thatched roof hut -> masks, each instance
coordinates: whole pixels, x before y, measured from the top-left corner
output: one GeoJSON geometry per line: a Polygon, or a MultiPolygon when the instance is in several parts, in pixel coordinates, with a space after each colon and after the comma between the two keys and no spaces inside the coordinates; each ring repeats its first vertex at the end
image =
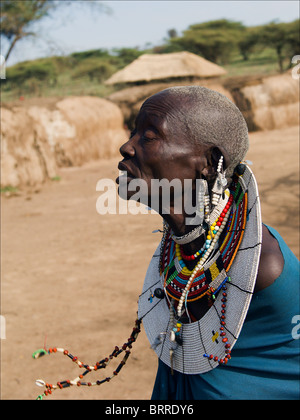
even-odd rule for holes
{"type": "Polygon", "coordinates": [[[127,66],[110,77],[104,84],[110,85],[124,83],[147,82],[155,80],[160,80],[174,78],[207,78],[220,76],[226,74],[226,71],[221,67],[197,55],[187,52],[177,52],[179,53],[157,54],[143,54],[127,66]]]}

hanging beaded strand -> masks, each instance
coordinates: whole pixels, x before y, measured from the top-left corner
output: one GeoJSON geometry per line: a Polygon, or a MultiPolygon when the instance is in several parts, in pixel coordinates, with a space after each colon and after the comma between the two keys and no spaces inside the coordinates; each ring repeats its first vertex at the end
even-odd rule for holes
{"type": "Polygon", "coordinates": [[[198,257],[203,253],[205,249],[208,249],[211,243],[212,239],[221,225],[228,210],[233,201],[232,197],[230,200],[230,193],[228,189],[225,192],[225,198],[220,204],[222,206],[218,207],[213,211],[209,221],[211,224],[210,228],[205,240],[204,244],[201,249],[192,255],[186,255],[183,250],[183,246],[180,246],[180,250],[182,258],[188,261],[194,260],[198,257]],[[228,203],[229,199],[231,203],[228,203]]]}
{"type": "MultiPolygon", "coordinates": [[[[187,318],[191,320],[188,310],[188,303],[200,299],[207,294],[210,307],[214,302],[217,294],[222,290],[221,300],[220,333],[225,349],[225,357],[205,354],[202,356],[212,359],[220,364],[226,364],[231,357],[231,346],[226,335],[226,304],[227,300],[226,283],[231,281],[228,275],[221,283],[218,274],[222,272],[226,275],[234,259],[242,239],[247,218],[247,194],[235,179],[230,190],[224,190],[226,180],[225,172],[221,173],[223,163],[221,158],[218,168],[219,177],[222,182],[218,183],[223,187],[218,202],[214,202],[213,210],[208,213],[208,209],[203,212],[206,224],[206,244],[205,249],[202,248],[194,254],[189,256],[184,253],[179,241],[176,241],[172,234],[166,240],[167,244],[165,248],[169,251],[161,260],[164,264],[160,272],[164,274],[164,285],[165,295],[169,301],[170,315],[169,322],[170,328],[170,359],[171,373],[173,373],[175,352],[177,346],[183,344],[181,335],[182,323],[187,321],[183,319],[184,309],[187,318]],[[185,266],[182,260],[194,260],[201,257],[192,272],[185,266]],[[220,255],[216,254],[219,239],[223,232],[227,233],[219,249],[220,255]],[[210,259],[212,264],[208,267],[210,259]],[[192,296],[188,299],[190,291],[192,296]],[[178,302],[177,307],[174,300],[178,302]],[[174,252],[174,242],[176,243],[174,252]],[[216,255],[217,259],[212,259],[216,255]],[[207,278],[206,273],[210,274],[207,278]],[[205,264],[207,268],[204,270],[205,264]]],[[[206,203],[208,208],[209,203],[208,197],[206,203]]]]}
{"type": "MultiPolygon", "coordinates": [[[[213,223],[210,227],[210,232],[215,241],[221,234],[229,220],[230,225],[227,229],[226,237],[222,246],[222,260],[225,255],[224,252],[224,243],[230,243],[233,239],[236,246],[234,251],[229,250],[230,259],[227,260],[225,272],[229,269],[235,256],[241,242],[245,228],[247,217],[247,192],[245,193],[237,188],[234,188],[227,203],[219,216],[219,220],[213,223]],[[235,203],[236,208],[233,219],[232,217],[231,208],[234,201],[235,203]],[[234,230],[232,227],[234,222],[234,230]]],[[[214,287],[209,287],[207,291],[195,299],[198,299],[208,294],[210,305],[213,305],[217,294],[221,289],[222,293],[221,298],[220,333],[220,336],[224,345],[224,356],[222,357],[211,354],[203,354],[204,357],[219,363],[219,365],[226,365],[231,357],[231,346],[226,335],[226,319],[227,287],[226,282],[230,283],[231,279],[227,276],[225,280],[215,289],[214,287]]],[[[182,301],[182,296],[187,288],[188,288],[185,299],[185,309],[188,316],[187,305],[187,297],[190,289],[187,284],[180,298],[182,301]]],[[[171,366],[174,362],[174,352],[172,352],[171,366]]],[[[179,312],[177,306],[177,321],[182,312],[179,312]]],[[[207,262],[212,255],[213,249],[206,261],[207,262]]],[[[178,248],[179,252],[181,252],[180,246],[178,248]]],[[[208,249],[213,245],[213,241],[212,243],[208,249]]],[[[175,333],[175,324],[173,330],[175,333]]]]}
{"type": "Polygon", "coordinates": [[[220,225],[217,230],[214,230],[215,233],[212,241],[202,257],[200,259],[193,271],[180,298],[177,308],[177,312],[179,319],[182,314],[183,310],[183,305],[186,299],[186,295],[188,292],[194,280],[197,273],[203,269],[205,263],[209,258],[218,242],[218,240],[222,232],[226,225],[227,221],[229,217],[230,209],[232,204],[233,198],[231,195],[228,202],[228,209],[226,213],[223,218],[222,222],[220,222],[220,225]]]}
{"type": "Polygon", "coordinates": [[[159,268],[160,275],[162,274],[163,258],[165,249],[166,239],[169,232],[169,228],[167,223],[163,218],[163,232],[160,249],[160,253],[159,268]]]}
{"type": "MultiPolygon", "coordinates": [[[[178,296],[179,305],[179,309],[175,320],[171,322],[171,326],[174,322],[173,331],[181,332],[178,329],[178,322],[182,314],[181,309],[184,302],[187,315],[189,318],[187,307],[187,297],[193,282],[196,277],[195,272],[204,272],[202,267],[197,264],[192,273],[185,266],[182,261],[181,251],[179,245],[175,245],[176,250],[168,263],[165,257],[164,261],[166,269],[161,271],[161,272],[165,271],[165,277],[164,286],[167,296],[168,292],[168,287],[171,287],[171,282],[180,272],[185,276],[189,275],[189,280],[185,281],[185,288],[179,298],[178,296]],[[168,278],[169,270],[175,262],[175,267],[177,259],[180,268],[175,269],[174,273],[168,278]]],[[[217,245],[218,240],[228,220],[233,199],[230,195],[229,189],[225,191],[225,196],[213,211],[212,220],[216,217],[210,228],[210,232],[203,247],[200,251],[204,253],[199,263],[204,265],[204,263],[210,256],[217,245]]],[[[206,290],[197,286],[200,291],[200,295],[192,298],[192,300],[197,300],[208,294],[210,296],[212,287],[207,286],[206,290]]],[[[171,336],[170,334],[171,341],[174,341],[174,334],[171,330],[171,336]]],[[[171,250],[170,243],[169,241],[165,249],[171,250]]],[[[196,257],[201,254],[198,250],[197,253],[190,258],[196,257]]],[[[175,316],[172,312],[171,320],[175,316]]],[[[176,336],[178,343],[178,333],[176,336]]],[[[203,280],[205,281],[205,275],[203,280]]]]}
{"type": "Polygon", "coordinates": [[[127,349],[131,349],[133,344],[136,340],[140,332],[141,319],[136,319],[135,326],[127,342],[120,348],[116,346],[112,353],[107,357],[101,360],[94,365],[89,365],[82,362],[75,356],[69,353],[69,351],[62,348],[57,348],[41,349],[34,352],[32,356],[36,359],[46,354],[62,353],[70,358],[73,362],[77,364],[79,368],[83,368],[86,370],[80,375],[72,380],[64,380],[59,382],[55,385],[50,384],[40,379],[35,382],[39,386],[45,387],[44,393],[38,396],[37,399],[41,399],[45,396],[52,394],[53,390],[66,388],[74,385],[77,386],[91,386],[100,385],[113,379],[120,371],[125,364],[131,352],[127,349]],[[88,382],[82,381],[83,377],[89,373],[101,369],[106,368],[112,359],[117,357],[124,352],[126,353],[120,363],[115,370],[112,375],[100,380],[93,382],[88,382]]]}
{"type": "MultiPolygon", "coordinates": [[[[209,245],[205,249],[203,255],[200,260],[196,265],[189,278],[179,300],[176,311],[178,316],[174,317],[173,301],[170,302],[170,324],[173,325],[170,332],[170,340],[172,344],[170,350],[170,354],[171,374],[173,374],[174,351],[178,345],[182,345],[182,340],[180,336],[181,327],[182,327],[181,319],[183,312],[183,304],[188,317],[189,315],[187,305],[187,297],[190,289],[198,272],[204,269],[204,265],[211,255],[212,254],[225,227],[229,218],[230,211],[233,201],[233,197],[231,194],[228,201],[220,213],[220,221],[215,221],[210,229],[210,233],[213,239],[209,241],[209,245]]],[[[212,293],[210,289],[198,297],[200,298],[207,294],[212,293]]],[[[176,243],[177,251],[176,250],[177,256],[180,251],[179,245],[176,243]]],[[[167,272],[165,278],[165,284],[169,269],[167,272]]]]}
{"type": "MultiPolygon", "coordinates": [[[[220,335],[224,344],[225,350],[225,355],[224,359],[219,357],[212,354],[208,355],[207,353],[203,354],[203,357],[205,357],[209,359],[219,363],[219,365],[226,364],[231,357],[231,344],[228,342],[228,338],[226,336],[225,326],[226,324],[225,320],[226,318],[226,309],[227,295],[226,291],[227,289],[226,285],[223,285],[222,288],[223,289],[221,303],[222,301],[222,306],[221,304],[222,309],[221,311],[222,315],[220,317],[220,335]]],[[[225,279],[230,282],[230,278],[225,279]]]]}

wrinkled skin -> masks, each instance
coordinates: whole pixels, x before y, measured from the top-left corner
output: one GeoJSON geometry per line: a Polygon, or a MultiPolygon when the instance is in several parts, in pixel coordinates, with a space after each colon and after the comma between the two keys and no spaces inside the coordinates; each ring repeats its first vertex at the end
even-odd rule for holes
{"type": "MultiPolygon", "coordinates": [[[[194,144],[187,136],[178,116],[180,112],[188,112],[188,100],[183,104],[176,103],[173,97],[164,92],[160,92],[147,100],[143,105],[136,119],[136,126],[128,141],[121,146],[120,152],[124,159],[119,163],[119,169],[128,172],[128,182],[135,178],[141,179],[146,182],[150,196],[152,179],[164,179],[171,180],[176,178],[181,180],[190,179],[195,180],[204,177],[210,185],[215,176],[219,157],[222,152],[225,162],[229,159],[225,151],[206,144],[194,144]]],[[[276,239],[270,233],[263,224],[263,236],[261,256],[255,291],[263,289],[273,283],[282,272],[284,261],[276,239]]],[[[169,215],[162,215],[177,235],[183,235],[194,227],[185,225],[185,214],[175,214],[172,207],[169,215]]],[[[189,254],[196,252],[203,244],[197,239],[191,243],[184,246],[185,251],[189,254]]],[[[133,192],[127,191],[127,199],[132,196],[133,192]]],[[[197,315],[201,317],[201,309],[197,315]]]]}

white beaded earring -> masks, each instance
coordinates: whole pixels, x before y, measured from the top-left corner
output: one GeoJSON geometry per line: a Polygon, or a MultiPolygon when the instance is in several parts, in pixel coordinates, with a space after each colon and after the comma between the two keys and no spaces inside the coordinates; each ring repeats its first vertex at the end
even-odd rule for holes
{"type": "Polygon", "coordinates": [[[205,181],[205,185],[204,202],[204,219],[207,224],[209,224],[210,218],[210,199],[208,186],[207,181],[205,181]]]}
{"type": "Polygon", "coordinates": [[[216,180],[215,181],[212,190],[212,206],[216,206],[218,203],[220,199],[227,184],[227,181],[225,177],[225,171],[221,170],[223,169],[223,156],[221,156],[218,163],[216,180]]]}
{"type": "Polygon", "coordinates": [[[203,179],[200,179],[199,182],[198,198],[197,203],[197,214],[199,218],[198,221],[201,226],[203,223],[204,218],[205,214],[205,196],[208,192],[208,188],[207,181],[203,179]]]}

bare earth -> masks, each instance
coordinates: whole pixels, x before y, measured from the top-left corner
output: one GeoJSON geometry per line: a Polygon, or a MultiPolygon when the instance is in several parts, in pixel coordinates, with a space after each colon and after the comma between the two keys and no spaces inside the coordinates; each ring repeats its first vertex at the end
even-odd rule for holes
{"type": "MultiPolygon", "coordinates": [[[[127,341],[136,320],[137,303],[147,266],[160,238],[160,233],[152,234],[153,229],[161,228],[161,218],[157,215],[99,215],[96,210],[96,202],[101,193],[96,191],[97,180],[104,178],[115,179],[118,174],[116,167],[119,158],[89,163],[85,166],[60,170],[61,180],[49,182],[35,191],[23,192],[16,196],[8,197],[2,196],[2,210],[1,249],[2,253],[1,290],[1,313],[6,323],[6,338],[1,340],[1,399],[35,399],[43,390],[35,385],[35,379],[43,379],[52,384],[59,380],[75,378],[80,372],[77,366],[60,353],[35,360],[31,357],[32,352],[42,347],[64,347],[86,363],[92,364],[110,354],[116,345],[120,346],[127,341]]],[[[276,228],[299,259],[299,127],[291,127],[286,129],[250,134],[251,146],[247,158],[253,162],[252,168],[256,175],[260,191],[264,222],[276,228]]],[[[119,375],[110,382],[93,388],[77,387],[56,391],[45,399],[74,399],[129,400],[150,399],[157,367],[157,360],[142,329],[128,362],[119,375]]],[[[92,380],[109,376],[121,360],[121,355],[106,368],[90,375],[92,380]]]]}

